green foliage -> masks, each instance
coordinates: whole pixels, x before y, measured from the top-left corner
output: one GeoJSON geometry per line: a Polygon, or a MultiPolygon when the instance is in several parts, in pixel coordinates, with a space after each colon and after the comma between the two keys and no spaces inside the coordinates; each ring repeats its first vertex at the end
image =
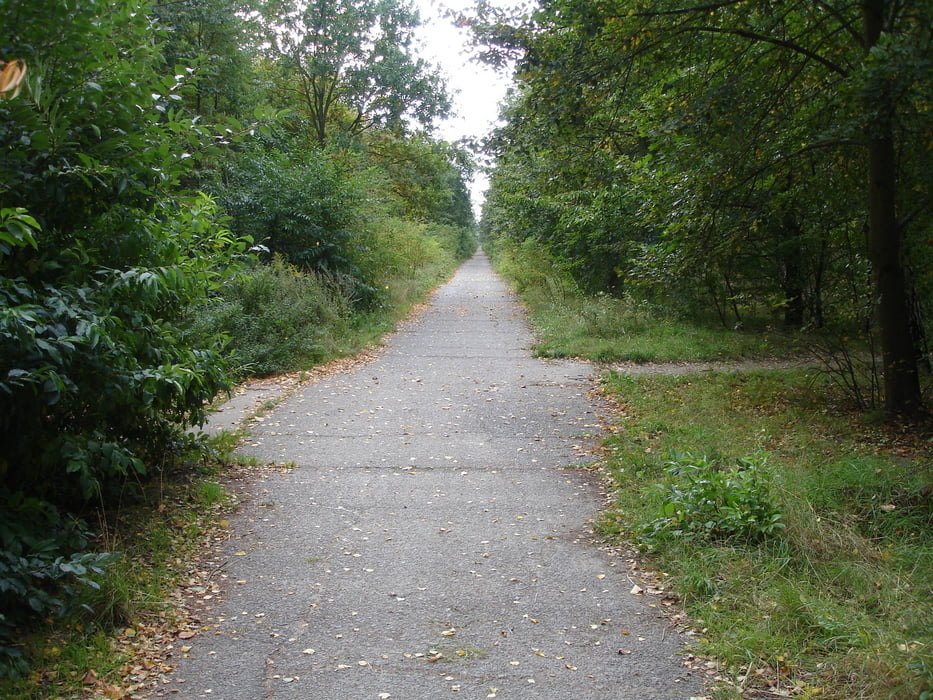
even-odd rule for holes
{"type": "Polygon", "coordinates": [[[337,355],[350,324],[353,305],[353,290],[340,283],[338,279],[321,273],[303,272],[278,257],[269,262],[244,271],[218,291],[218,296],[203,302],[190,310],[190,335],[197,338],[209,338],[224,335],[229,341],[228,349],[239,365],[239,374],[262,376],[305,368],[337,355]]]}
{"type": "Polygon", "coordinates": [[[243,154],[233,164],[221,195],[226,211],[231,215],[231,226],[239,235],[249,237],[302,269],[326,274],[345,281],[357,304],[364,309],[379,304],[377,271],[367,258],[374,244],[363,205],[378,206],[364,187],[365,182],[346,172],[337,160],[323,152],[311,151],[300,162],[279,151],[261,152],[243,154]]]}
{"type": "Polygon", "coordinates": [[[639,529],[642,537],[646,542],[655,544],[670,536],[711,540],[735,541],[751,544],[776,535],[784,527],[779,509],[773,502],[769,487],[770,477],[761,458],[743,459],[730,466],[714,460],[681,455],[668,461],[665,468],[670,478],[666,483],[656,484],[648,489],[647,495],[655,501],[660,501],[660,516],[646,523],[639,529]]]}
{"type": "Polygon", "coordinates": [[[672,362],[770,357],[776,351],[786,348],[793,339],[755,327],[731,330],[694,322],[670,308],[628,295],[616,296],[604,293],[588,294],[582,292],[564,265],[529,239],[519,246],[507,241],[498,241],[494,247],[496,269],[508,279],[530,309],[532,319],[538,331],[535,351],[544,357],[584,357],[597,362],[672,362]]]}
{"type": "Polygon", "coordinates": [[[411,51],[414,30],[419,24],[418,13],[409,3],[392,0],[329,0],[308,4],[286,1],[265,5],[267,27],[287,90],[298,97],[298,107],[308,116],[314,140],[323,148],[336,131],[353,137],[376,126],[404,132],[406,119],[425,125],[448,112],[450,105],[441,80],[434,69],[411,51]]]}
{"type": "Polygon", "coordinates": [[[194,345],[184,342],[178,326],[180,311],[214,289],[248,256],[249,241],[227,231],[212,199],[179,189],[194,168],[194,155],[219,154],[214,137],[178,111],[183,74],[164,73],[146,2],[123,0],[105,5],[94,2],[15,4],[4,19],[17,29],[8,35],[2,53],[23,58],[30,67],[27,87],[18,98],[0,102],[0,441],[0,491],[19,495],[11,514],[32,520],[3,524],[4,616],[25,629],[31,618],[10,616],[16,606],[43,616],[71,609],[78,583],[91,585],[109,556],[92,552],[88,533],[78,532],[64,509],[82,512],[139,494],[143,484],[177,456],[185,441],[184,428],[203,421],[205,404],[229,384],[228,367],[215,338],[194,345]]]}
{"type": "Polygon", "coordinates": [[[24,624],[47,617],[66,617],[73,614],[81,603],[82,588],[100,588],[98,579],[113,559],[113,554],[86,552],[91,535],[83,522],[63,515],[53,506],[40,500],[1,490],[0,495],[0,610],[0,675],[24,671],[28,668],[22,654],[13,643],[16,629],[24,624]]]}
{"type": "Polygon", "coordinates": [[[203,405],[226,385],[226,365],[213,343],[197,346],[182,344],[172,321],[180,307],[203,295],[221,276],[214,267],[226,252],[228,261],[242,253],[245,245],[217,227],[210,207],[194,203],[175,210],[170,224],[140,221],[140,237],[147,233],[162,265],[114,269],[96,266],[70,252],[48,255],[39,268],[48,272],[37,280],[22,276],[0,277],[0,343],[3,373],[0,382],[0,424],[6,448],[2,464],[3,481],[11,487],[64,502],[97,498],[146,473],[145,459],[162,453],[165,441],[178,427],[203,420],[203,405]]]}
{"type": "Polygon", "coordinates": [[[406,138],[395,132],[378,132],[367,137],[368,152],[386,177],[391,198],[397,202],[398,216],[415,221],[473,229],[474,217],[466,182],[472,177],[473,165],[471,158],[463,148],[430,139],[422,134],[406,138]]]}
{"type": "Polygon", "coordinates": [[[886,0],[830,8],[824,13],[794,2],[751,2],[704,5],[647,1],[634,5],[617,0],[594,4],[556,0],[509,18],[486,3],[479,4],[473,24],[492,59],[512,58],[518,85],[503,113],[505,123],[486,144],[496,163],[483,220],[484,240],[532,241],[561,263],[582,290],[649,300],[726,327],[766,320],[791,330],[828,325],[851,329],[878,323],[884,363],[884,400],[888,413],[916,413],[920,404],[916,366],[923,352],[922,313],[930,297],[927,233],[933,213],[929,195],[930,150],[923,134],[929,133],[933,90],[929,2],[908,7],[886,0]]]}
{"type": "Polygon", "coordinates": [[[38,223],[23,207],[13,209],[0,209],[0,250],[0,256],[9,255],[15,247],[26,246],[38,247],[36,237],[40,228],[38,223]]]}
{"type": "MultiPolygon", "coordinates": [[[[724,675],[751,692],[765,676],[784,689],[833,699],[914,698],[929,687],[930,651],[933,647],[928,621],[933,612],[929,591],[933,574],[927,563],[933,542],[929,488],[932,479],[925,442],[859,421],[859,417],[820,409],[823,390],[806,369],[790,371],[685,373],[676,375],[609,375],[606,388],[625,407],[618,424],[605,441],[605,470],[612,482],[615,507],[605,514],[600,528],[606,533],[645,542],[643,565],[663,570],[672,591],[680,595],[698,634],[693,648],[722,662],[724,675]],[[767,473],[743,475],[736,465],[717,458],[701,460],[678,457],[672,475],[669,454],[757,454],[768,451],[767,473]],[[746,521],[721,510],[733,497],[745,512],[758,512],[751,536],[706,536],[706,523],[722,519],[741,530],[746,521]],[[757,528],[779,512],[778,528],[766,535],[757,528]],[[665,499],[676,505],[664,513],[665,499]]],[[[756,472],[762,463],[750,460],[756,472]]]]}
{"type": "Polygon", "coordinates": [[[185,103],[193,113],[211,118],[221,114],[238,116],[251,107],[251,72],[252,44],[256,44],[260,30],[253,15],[243,11],[244,4],[238,0],[186,0],[181,2],[156,2],[153,6],[153,19],[165,32],[165,38],[160,47],[163,63],[167,70],[174,72],[179,65],[192,74],[183,92],[185,103]]]}

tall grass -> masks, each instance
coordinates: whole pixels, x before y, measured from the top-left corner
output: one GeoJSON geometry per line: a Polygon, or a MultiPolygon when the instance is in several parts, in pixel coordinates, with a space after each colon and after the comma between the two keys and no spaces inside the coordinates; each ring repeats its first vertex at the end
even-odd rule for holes
{"type": "Polygon", "coordinates": [[[702,630],[697,650],[727,663],[735,687],[768,687],[821,698],[914,698],[933,690],[933,629],[928,625],[933,616],[933,501],[925,490],[933,481],[926,441],[898,440],[883,428],[861,422],[857,415],[826,411],[825,396],[805,371],[723,373],[677,376],[632,376],[613,374],[607,380],[607,391],[625,405],[625,418],[606,443],[605,469],[613,488],[615,507],[605,515],[601,528],[612,537],[625,537],[639,545],[654,564],[668,572],[696,627],[702,630]],[[769,504],[779,511],[785,528],[758,542],[680,537],[644,538],[644,526],[657,519],[665,504],[647,496],[671,480],[664,464],[684,450],[731,460],[764,452],[773,477],[769,504]]]}
{"type": "Polygon", "coordinates": [[[767,327],[746,331],[693,323],[676,312],[630,296],[585,295],[577,288],[569,274],[541,249],[528,245],[513,249],[499,249],[496,256],[496,269],[510,281],[528,308],[538,336],[535,352],[544,357],[583,357],[599,362],[653,363],[721,360],[768,357],[789,350],[792,340],[785,335],[767,327]]]}
{"type": "Polygon", "coordinates": [[[240,366],[242,374],[262,376],[306,367],[338,354],[350,327],[353,307],[352,288],[341,284],[339,278],[318,273],[304,272],[276,257],[271,263],[258,265],[226,285],[219,296],[191,310],[190,331],[195,334],[211,335],[223,332],[229,340],[230,348],[240,366]]]}

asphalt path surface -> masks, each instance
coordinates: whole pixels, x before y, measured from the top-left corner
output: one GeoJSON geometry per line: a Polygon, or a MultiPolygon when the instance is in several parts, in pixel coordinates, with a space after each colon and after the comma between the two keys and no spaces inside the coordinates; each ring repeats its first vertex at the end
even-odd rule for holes
{"type": "Polygon", "coordinates": [[[214,555],[223,591],[203,612],[201,634],[175,649],[174,670],[155,695],[190,698],[327,700],[472,698],[677,699],[702,695],[701,681],[680,663],[682,637],[660,613],[659,599],[631,593],[636,580],[627,561],[596,545],[590,526],[602,503],[597,481],[582,465],[594,458],[586,453],[599,433],[591,365],[572,361],[544,361],[530,356],[532,337],[516,300],[479,253],[437,292],[427,310],[390,338],[386,353],[351,373],[327,376],[292,395],[254,429],[242,450],[264,461],[294,465],[263,476],[230,525],[233,535],[214,555]]]}

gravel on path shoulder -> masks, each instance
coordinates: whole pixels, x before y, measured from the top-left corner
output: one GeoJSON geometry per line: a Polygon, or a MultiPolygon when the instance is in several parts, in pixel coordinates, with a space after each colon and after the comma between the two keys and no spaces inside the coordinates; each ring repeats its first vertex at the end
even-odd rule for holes
{"type": "Polygon", "coordinates": [[[294,468],[264,472],[230,525],[232,536],[210,555],[223,591],[200,610],[201,634],[175,651],[173,670],[151,697],[318,700],[475,698],[682,699],[702,696],[702,679],[682,664],[682,635],[662,614],[658,597],[641,595],[628,560],[596,546],[590,527],[603,499],[586,465],[600,425],[591,397],[594,369],[584,362],[535,360],[530,351],[533,339],[515,300],[481,253],[465,264],[416,321],[402,328],[373,362],[302,387],[270,412],[248,437],[242,451],[263,461],[292,464],[294,468]]]}

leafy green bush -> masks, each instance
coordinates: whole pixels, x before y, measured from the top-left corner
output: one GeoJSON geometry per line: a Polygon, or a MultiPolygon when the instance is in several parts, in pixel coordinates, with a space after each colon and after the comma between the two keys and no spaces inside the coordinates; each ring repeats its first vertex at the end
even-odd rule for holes
{"type": "Polygon", "coordinates": [[[8,507],[0,511],[0,595],[5,636],[34,619],[77,609],[80,589],[90,587],[110,556],[95,553],[85,528],[63,513],[82,512],[125,499],[184,443],[184,428],[203,420],[205,404],[229,384],[228,367],[214,338],[201,338],[197,344],[185,343],[178,328],[179,312],[214,289],[249,253],[250,242],[223,227],[216,204],[208,197],[183,190],[200,158],[218,153],[217,139],[177,110],[185,70],[165,71],[158,52],[158,30],[150,23],[145,2],[120,0],[111,3],[77,2],[16,5],[8,19],[17,29],[6,37],[3,59],[14,56],[30,66],[26,86],[17,98],[0,100],[0,492],[8,507]]]}
{"type": "Polygon", "coordinates": [[[217,297],[195,306],[190,311],[189,337],[198,338],[224,334],[228,339],[228,351],[240,365],[239,374],[263,376],[309,366],[335,355],[351,319],[354,290],[335,278],[321,273],[305,272],[276,256],[270,264],[261,264],[243,273],[222,288],[217,297]]]}
{"type": "Polygon", "coordinates": [[[159,234],[174,233],[158,255],[163,264],[112,269],[84,261],[73,251],[49,251],[38,245],[37,274],[16,274],[16,250],[0,258],[0,430],[5,452],[0,461],[0,475],[7,487],[64,504],[101,498],[122,489],[126,479],[144,476],[146,457],[163,455],[166,443],[175,440],[182,426],[202,421],[205,403],[227,385],[227,368],[213,338],[195,346],[181,342],[175,324],[176,307],[202,295],[218,276],[201,258],[202,248],[242,252],[245,244],[218,235],[211,208],[194,204],[176,209],[171,227],[137,212],[139,227],[152,227],[150,241],[157,247],[159,234]],[[203,229],[204,240],[185,240],[179,229],[195,232],[203,229]]]}
{"type": "Polygon", "coordinates": [[[34,619],[72,614],[78,607],[90,608],[81,602],[82,588],[100,588],[94,576],[102,574],[106,565],[114,558],[112,554],[87,552],[91,535],[82,521],[62,514],[53,506],[37,499],[0,491],[0,610],[0,674],[27,669],[22,656],[12,643],[17,627],[34,619]]]}
{"type": "Polygon", "coordinates": [[[373,232],[367,221],[374,211],[363,212],[364,203],[378,212],[380,204],[367,195],[362,183],[345,172],[337,160],[322,151],[309,151],[300,158],[272,149],[255,149],[243,154],[229,165],[225,185],[219,192],[220,201],[231,218],[231,227],[238,235],[249,237],[303,270],[325,274],[348,285],[355,304],[363,309],[377,306],[380,300],[377,271],[370,263],[372,248],[376,243],[373,232]]]}
{"type": "Polygon", "coordinates": [[[661,515],[640,527],[640,534],[648,543],[672,536],[708,540],[730,540],[754,542],[776,535],[784,526],[779,509],[773,504],[769,492],[769,476],[762,458],[741,459],[733,467],[707,458],[698,458],[682,455],[667,462],[665,470],[671,477],[669,482],[648,488],[649,495],[661,501],[661,515]]]}

